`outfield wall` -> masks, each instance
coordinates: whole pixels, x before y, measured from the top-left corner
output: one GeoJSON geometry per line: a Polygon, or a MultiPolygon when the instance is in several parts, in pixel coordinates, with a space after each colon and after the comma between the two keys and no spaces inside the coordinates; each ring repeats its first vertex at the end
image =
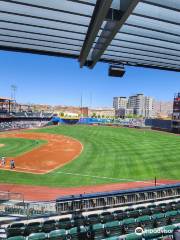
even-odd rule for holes
{"type": "Polygon", "coordinates": [[[131,126],[138,127],[150,127],[150,128],[158,130],[171,132],[172,131],[171,120],[155,119],[123,119],[119,120],[105,119],[95,118],[91,118],[85,117],[87,118],[73,119],[65,119],[57,117],[54,117],[51,121],[55,124],[75,124],[94,125],[113,125],[118,126],[133,127],[131,126]]]}
{"type": "Polygon", "coordinates": [[[68,119],[64,118],[54,117],[52,120],[53,123],[56,124],[85,124],[89,125],[94,124],[101,124],[112,123],[112,120],[108,119],[91,118],[83,118],[75,119],[71,118],[73,119],[69,118],[70,119],[66,118],[68,119]]]}
{"type": "Polygon", "coordinates": [[[80,118],[78,123],[81,124],[101,124],[112,123],[112,120],[108,119],[104,119],[94,118],[80,118]]]}
{"type": "Polygon", "coordinates": [[[145,125],[147,126],[151,126],[152,129],[162,130],[167,131],[171,131],[171,120],[155,119],[146,119],[145,121],[145,125]]]}

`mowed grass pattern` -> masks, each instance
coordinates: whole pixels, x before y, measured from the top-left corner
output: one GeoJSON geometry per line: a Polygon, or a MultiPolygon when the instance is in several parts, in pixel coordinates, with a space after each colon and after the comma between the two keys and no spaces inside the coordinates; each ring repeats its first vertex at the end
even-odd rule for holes
{"type": "Polygon", "coordinates": [[[11,182],[25,184],[57,186],[67,187],[99,184],[131,181],[144,180],[149,180],[154,179],[155,175],[159,179],[180,179],[180,137],[175,135],[153,131],[121,128],[103,127],[79,126],[69,126],[63,126],[55,127],[38,130],[35,131],[66,135],[78,139],[83,144],[84,148],[82,154],[75,160],[61,168],[55,171],[45,175],[38,175],[1,171],[1,175],[0,182],[11,182]]]}

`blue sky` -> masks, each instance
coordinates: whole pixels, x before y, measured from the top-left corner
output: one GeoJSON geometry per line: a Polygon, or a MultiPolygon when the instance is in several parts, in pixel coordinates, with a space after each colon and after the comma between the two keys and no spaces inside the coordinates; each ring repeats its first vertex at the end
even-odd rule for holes
{"type": "Polygon", "coordinates": [[[94,69],[90,70],[86,68],[80,69],[77,61],[69,59],[20,53],[5,52],[1,51],[0,54],[0,96],[10,97],[11,93],[10,85],[14,84],[18,86],[17,95],[17,101],[23,103],[42,103],[56,105],[70,105],[79,106],[80,104],[81,94],[83,97],[83,105],[98,107],[108,106],[112,106],[112,100],[114,96],[128,96],[137,93],[143,93],[146,95],[151,96],[159,100],[172,100],[175,92],[180,91],[180,73],[132,67],[126,67],[126,73],[124,78],[114,78],[108,77],[108,65],[106,64],[98,63],[94,69]]]}

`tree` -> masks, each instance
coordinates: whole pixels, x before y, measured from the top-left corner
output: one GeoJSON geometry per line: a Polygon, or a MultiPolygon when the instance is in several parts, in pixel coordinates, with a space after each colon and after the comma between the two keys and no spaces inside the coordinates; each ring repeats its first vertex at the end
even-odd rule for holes
{"type": "Polygon", "coordinates": [[[93,113],[92,116],[94,118],[96,118],[96,113],[93,113]]]}
{"type": "Polygon", "coordinates": [[[134,118],[134,115],[132,114],[128,114],[127,113],[126,118],[134,118]]]}
{"type": "Polygon", "coordinates": [[[64,112],[61,112],[60,115],[62,117],[64,117],[64,112]]]}

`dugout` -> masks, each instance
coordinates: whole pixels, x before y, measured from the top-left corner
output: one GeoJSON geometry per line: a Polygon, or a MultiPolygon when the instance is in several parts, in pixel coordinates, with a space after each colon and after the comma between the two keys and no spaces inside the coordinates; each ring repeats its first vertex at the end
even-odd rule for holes
{"type": "Polygon", "coordinates": [[[106,208],[130,205],[152,201],[163,200],[171,198],[180,196],[180,184],[174,184],[170,185],[166,185],[153,187],[141,188],[129,190],[124,190],[108,192],[97,193],[87,194],[75,195],[60,197],[56,200],[56,208],[59,213],[71,213],[75,211],[87,211],[97,209],[102,209],[106,208]]]}

